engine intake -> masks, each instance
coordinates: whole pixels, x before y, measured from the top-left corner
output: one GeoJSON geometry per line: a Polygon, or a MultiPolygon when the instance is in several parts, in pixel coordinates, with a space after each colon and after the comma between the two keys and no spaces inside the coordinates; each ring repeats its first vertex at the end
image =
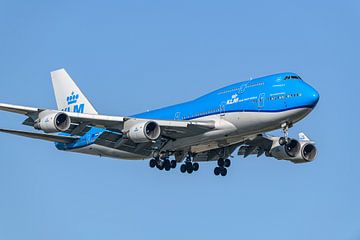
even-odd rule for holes
{"type": "Polygon", "coordinates": [[[148,122],[139,123],[130,128],[128,135],[129,139],[136,143],[143,143],[156,140],[160,137],[161,132],[161,128],[160,127],[156,122],[152,121],[148,121],[148,122]]]}
{"type": "Polygon", "coordinates": [[[309,161],[313,161],[315,159],[317,152],[317,150],[314,144],[310,143],[307,143],[303,145],[301,153],[304,160],[309,161]]]}
{"type": "Polygon", "coordinates": [[[294,157],[299,153],[300,149],[300,145],[299,141],[295,140],[296,139],[291,139],[285,146],[285,150],[286,154],[290,157],[294,157]]]}
{"type": "Polygon", "coordinates": [[[70,118],[66,113],[60,112],[52,112],[45,114],[40,114],[39,119],[35,122],[34,127],[36,129],[41,130],[47,133],[63,132],[67,131],[70,127],[71,123],[71,119],[70,118]],[[40,116],[43,115],[45,116],[40,116]]]}

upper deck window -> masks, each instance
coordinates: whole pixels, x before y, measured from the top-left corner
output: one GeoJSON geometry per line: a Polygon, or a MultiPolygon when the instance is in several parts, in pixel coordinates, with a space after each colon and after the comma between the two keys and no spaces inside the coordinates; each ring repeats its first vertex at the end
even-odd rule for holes
{"type": "Polygon", "coordinates": [[[286,76],[284,79],[284,80],[297,79],[301,80],[302,79],[298,76],[286,76]]]}

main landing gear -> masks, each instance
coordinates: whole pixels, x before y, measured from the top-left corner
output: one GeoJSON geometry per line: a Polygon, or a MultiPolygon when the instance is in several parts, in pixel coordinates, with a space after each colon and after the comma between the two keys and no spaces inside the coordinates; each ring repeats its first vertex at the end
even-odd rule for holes
{"type": "MultiPolygon", "coordinates": [[[[149,166],[152,168],[156,168],[160,170],[170,171],[171,169],[175,169],[177,165],[177,161],[175,160],[169,160],[169,155],[165,155],[161,156],[159,155],[155,155],[149,162],[149,166]]],[[[185,173],[192,174],[193,172],[197,172],[199,169],[199,164],[200,163],[192,161],[195,159],[193,157],[190,153],[186,158],[183,164],[181,164],[180,169],[181,173],[185,173]]],[[[219,158],[217,162],[218,167],[217,165],[214,170],[214,174],[217,176],[221,175],[222,176],[226,176],[228,171],[228,169],[231,165],[231,163],[230,159],[219,158]]]]}
{"type": "Polygon", "coordinates": [[[193,162],[192,163],[191,158],[189,155],[185,161],[185,163],[181,165],[180,170],[183,173],[188,172],[186,173],[190,174],[199,170],[199,163],[195,162],[193,162]]]}
{"type": "Polygon", "coordinates": [[[218,167],[215,167],[214,172],[215,175],[217,176],[221,175],[222,176],[226,176],[227,174],[227,168],[230,167],[231,163],[232,162],[228,159],[225,159],[225,160],[221,158],[217,161],[218,167]]]}
{"type": "Polygon", "coordinates": [[[155,168],[155,167],[159,169],[160,170],[170,171],[171,169],[175,169],[177,164],[176,160],[171,160],[171,161],[167,158],[161,160],[160,158],[154,158],[150,160],[149,164],[151,168],[155,168]]]}

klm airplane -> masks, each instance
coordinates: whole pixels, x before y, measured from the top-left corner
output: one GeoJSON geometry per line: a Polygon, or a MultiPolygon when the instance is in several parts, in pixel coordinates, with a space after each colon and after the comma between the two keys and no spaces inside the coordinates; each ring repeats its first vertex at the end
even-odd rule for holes
{"type": "Polygon", "coordinates": [[[226,176],[231,163],[229,158],[237,148],[237,154],[246,157],[250,155],[272,157],[279,160],[287,160],[296,164],[310,162],[315,159],[317,151],[315,144],[304,133],[300,133],[298,139],[290,138],[288,134],[289,128],[304,118],[312,111],[319,101],[319,96],[318,92],[294,73],[287,72],[241,82],[227,86],[195,99],[187,102],[127,117],[100,115],[63,68],[51,73],[52,81],[57,104],[57,110],[21,106],[6,104],[0,104],[0,110],[21,114],[28,116],[23,123],[45,133],[0,129],[1,132],[54,142],[57,149],[67,151],[120,159],[139,160],[150,159],[149,164],[151,168],[168,171],[175,168],[181,162],[180,172],[190,174],[199,170],[199,162],[217,161],[214,171],[215,176],[226,176]],[[277,129],[283,129],[283,136],[277,137],[265,134],[277,129]]]}

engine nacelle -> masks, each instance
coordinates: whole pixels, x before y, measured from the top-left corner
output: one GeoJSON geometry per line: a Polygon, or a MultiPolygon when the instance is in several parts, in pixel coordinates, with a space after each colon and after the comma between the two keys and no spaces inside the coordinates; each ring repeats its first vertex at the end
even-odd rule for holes
{"type": "Polygon", "coordinates": [[[155,122],[153,121],[149,121],[147,122],[139,123],[133,126],[129,129],[128,135],[129,139],[136,143],[143,143],[156,140],[160,137],[161,133],[161,129],[159,125],[155,122]]]}
{"type": "Polygon", "coordinates": [[[47,133],[63,132],[67,131],[70,127],[71,123],[71,119],[70,118],[66,113],[62,112],[43,112],[45,113],[40,113],[39,118],[39,119],[35,121],[34,128],[40,130],[41,130],[47,133]]]}
{"type": "Polygon", "coordinates": [[[274,144],[268,154],[273,157],[274,157],[279,160],[286,160],[290,161],[294,163],[303,163],[310,162],[314,160],[316,156],[317,150],[315,146],[312,142],[306,141],[299,141],[294,139],[290,139],[290,142],[285,145],[281,146],[279,143],[278,138],[277,139],[273,139],[274,144]]]}
{"type": "Polygon", "coordinates": [[[316,147],[313,143],[306,142],[302,144],[301,153],[303,159],[309,162],[314,160],[316,156],[317,152],[317,148],[316,147]]]}

